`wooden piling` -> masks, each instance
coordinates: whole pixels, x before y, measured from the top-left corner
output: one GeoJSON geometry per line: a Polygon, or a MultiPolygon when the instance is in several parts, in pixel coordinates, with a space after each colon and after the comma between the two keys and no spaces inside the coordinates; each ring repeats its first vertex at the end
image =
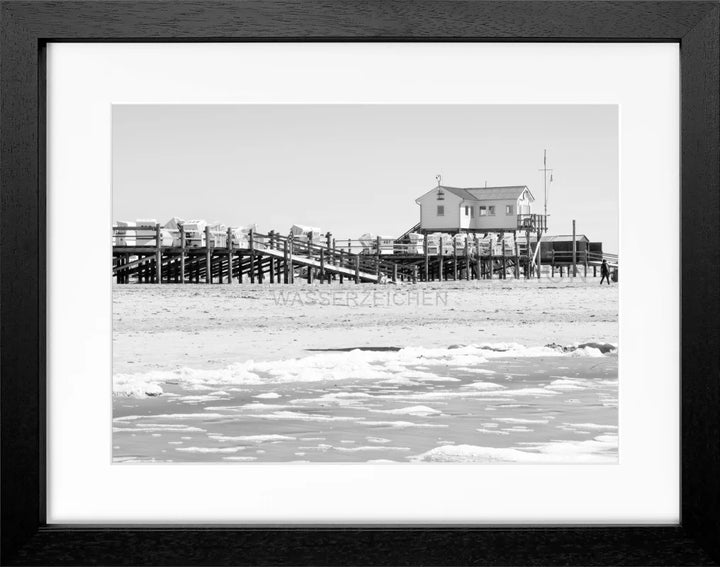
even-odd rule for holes
{"type": "MultiPolygon", "coordinates": [[[[308,258],[313,258],[312,252],[313,236],[312,231],[310,231],[307,236],[306,249],[307,254],[308,258]]],[[[313,273],[312,268],[308,266],[306,269],[307,271],[307,283],[312,283],[313,273]]]]}
{"type": "Polygon", "coordinates": [[[457,244],[453,238],[452,246],[453,244],[453,280],[457,282],[458,276],[458,266],[457,268],[458,263],[457,244]]]}
{"type": "Polygon", "coordinates": [[[227,283],[230,284],[232,283],[232,270],[233,250],[232,229],[228,226],[227,233],[227,239],[226,243],[228,268],[227,269],[227,283]]]}
{"type": "Polygon", "coordinates": [[[525,279],[529,279],[531,275],[530,272],[531,248],[530,239],[530,232],[529,227],[526,231],[526,254],[525,275],[525,279]]]}
{"type": "Polygon", "coordinates": [[[438,273],[439,281],[444,281],[444,246],[442,234],[439,239],[438,248],[438,273]]]}
{"type": "Polygon", "coordinates": [[[155,283],[159,284],[162,283],[162,260],[161,235],[160,224],[156,222],[155,229],[155,239],[156,247],[155,256],[156,268],[155,279],[155,283]]]}
{"type": "Polygon", "coordinates": [[[541,278],[542,259],[541,256],[542,252],[541,245],[541,232],[542,231],[538,230],[537,235],[536,251],[537,259],[537,275],[538,279],[541,278]]]}
{"type": "MultiPolygon", "coordinates": [[[[279,258],[275,258],[275,279],[276,283],[281,283],[283,278],[282,279],[281,266],[282,262],[279,258]]],[[[281,249],[280,242],[280,235],[277,231],[274,235],[274,249],[279,251],[281,249]]]]}
{"type": "MultiPolygon", "coordinates": [[[[274,256],[269,256],[268,260],[269,282],[271,284],[275,283],[275,260],[274,256]]],[[[267,248],[272,250],[273,248],[274,250],[275,231],[271,229],[268,233],[268,237],[267,248]]],[[[262,263],[262,257],[261,260],[262,263]]]]}
{"type": "Polygon", "coordinates": [[[429,255],[428,238],[428,234],[424,232],[423,246],[424,244],[424,281],[426,282],[430,281],[429,270],[429,255]]]}
{"type": "Polygon", "coordinates": [[[355,259],[355,283],[358,284],[360,283],[360,278],[359,274],[360,270],[360,256],[356,254],[355,259]]]}
{"type": "Polygon", "coordinates": [[[501,279],[506,279],[506,274],[507,266],[506,259],[505,240],[504,233],[501,233],[502,251],[502,274],[501,279]]]}
{"type": "Polygon", "coordinates": [[[486,275],[488,279],[493,279],[494,263],[494,248],[495,242],[491,236],[489,243],[489,252],[488,259],[489,269],[486,270],[486,275]]]}
{"type": "Polygon", "coordinates": [[[290,284],[289,277],[289,251],[288,240],[286,239],[283,244],[283,268],[284,274],[283,273],[284,284],[290,284]]]}
{"type": "Polygon", "coordinates": [[[208,284],[212,283],[212,254],[211,247],[210,230],[208,225],[205,229],[206,259],[205,257],[206,271],[206,283],[208,284]]]}
{"type": "MultiPolygon", "coordinates": [[[[330,264],[338,266],[337,257],[336,246],[336,242],[335,238],[331,238],[330,257],[330,264]]],[[[334,277],[333,274],[329,273],[328,276],[328,283],[332,283],[331,282],[334,277]]],[[[342,275],[340,275],[341,281],[342,284],[342,275]]],[[[328,232],[328,235],[332,236],[331,233],[328,232]]],[[[342,263],[339,264],[342,265],[342,263]]]]}
{"type": "Polygon", "coordinates": [[[289,238],[289,253],[288,257],[289,277],[289,283],[294,284],[294,268],[293,264],[294,244],[294,240],[291,234],[289,238]]]}
{"type": "Polygon", "coordinates": [[[573,240],[572,245],[572,255],[573,273],[573,277],[577,277],[577,254],[576,231],[576,222],[573,218],[572,225],[572,236],[573,240]]]}
{"type": "Polygon", "coordinates": [[[320,284],[325,283],[325,276],[326,278],[325,269],[325,255],[324,253],[325,251],[322,247],[320,250],[320,255],[319,259],[320,265],[320,284]]]}
{"type": "Polygon", "coordinates": [[[186,253],[186,236],[184,227],[181,223],[179,226],[180,236],[181,249],[180,264],[180,283],[184,284],[185,282],[186,253]]]}
{"type": "Polygon", "coordinates": [[[254,231],[251,229],[249,232],[249,249],[250,253],[249,258],[249,273],[250,283],[253,284],[255,283],[255,258],[254,235],[254,231]]]}
{"type": "Polygon", "coordinates": [[[466,234],[466,237],[464,245],[465,269],[465,277],[466,281],[470,279],[470,268],[469,245],[469,240],[470,234],[466,234]]]}
{"type": "Polygon", "coordinates": [[[482,259],[481,254],[480,239],[475,239],[476,269],[476,279],[482,279],[482,259]]]}
{"type": "Polygon", "coordinates": [[[376,236],[376,279],[377,277],[376,283],[380,283],[380,279],[381,271],[380,267],[381,261],[381,240],[380,236],[376,236]]]}

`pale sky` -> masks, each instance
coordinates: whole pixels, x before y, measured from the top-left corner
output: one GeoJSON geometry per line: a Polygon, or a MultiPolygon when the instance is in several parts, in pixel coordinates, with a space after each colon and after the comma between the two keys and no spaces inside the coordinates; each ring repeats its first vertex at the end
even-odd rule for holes
{"type": "Polygon", "coordinates": [[[618,111],[616,105],[450,105],[117,105],[113,107],[113,220],[157,219],[162,224],[172,216],[221,222],[233,226],[256,223],[260,232],[274,229],[286,234],[292,224],[315,225],[339,238],[356,238],[364,233],[398,236],[419,221],[419,208],[414,199],[436,186],[435,176],[441,173],[443,186],[467,187],[527,185],[536,198],[532,212],[543,212],[543,150],[548,149],[548,167],[555,170],[548,191],[549,234],[571,234],[572,218],[577,220],[577,231],[602,244],[605,252],[618,252],[618,111]]]}

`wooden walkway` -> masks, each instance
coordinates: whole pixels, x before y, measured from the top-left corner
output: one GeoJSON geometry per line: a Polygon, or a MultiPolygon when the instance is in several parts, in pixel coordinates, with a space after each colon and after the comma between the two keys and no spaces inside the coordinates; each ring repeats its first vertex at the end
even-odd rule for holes
{"type": "MultiPolygon", "coordinates": [[[[408,245],[397,241],[384,245],[379,237],[376,243],[353,241],[335,241],[328,233],[322,242],[282,235],[273,231],[263,234],[255,232],[239,235],[228,229],[225,235],[211,234],[207,227],[202,239],[188,238],[181,226],[179,239],[171,239],[173,244],[163,243],[162,229],[157,224],[153,227],[114,227],[113,276],[121,284],[132,283],[293,283],[299,280],[329,282],[379,283],[409,281],[444,281],[501,278],[525,278],[540,277],[541,260],[521,243],[509,248],[504,241],[499,245],[482,246],[479,240],[459,246],[453,243],[448,251],[441,242],[429,246],[427,236],[421,248],[408,251],[408,245]],[[207,246],[190,245],[195,243],[211,244],[207,246]]],[[[587,277],[589,267],[594,275],[602,257],[595,258],[590,252],[574,258],[553,257],[551,276],[558,269],[560,275],[578,275],[579,266],[587,277]]]]}
{"type": "MultiPolygon", "coordinates": [[[[222,246],[189,247],[183,233],[180,246],[163,246],[160,228],[156,227],[154,237],[141,245],[114,244],[113,249],[113,274],[119,283],[128,283],[132,280],[142,283],[234,282],[249,282],[292,283],[299,277],[305,277],[310,283],[314,280],[328,281],[348,279],[357,283],[377,283],[387,280],[396,281],[412,275],[397,264],[377,257],[338,251],[318,244],[277,234],[248,233],[247,241],[237,244],[230,230],[222,246]]],[[[114,227],[115,231],[136,232],[129,227],[114,227]]],[[[206,228],[205,243],[211,243],[213,239],[206,228]]]]}

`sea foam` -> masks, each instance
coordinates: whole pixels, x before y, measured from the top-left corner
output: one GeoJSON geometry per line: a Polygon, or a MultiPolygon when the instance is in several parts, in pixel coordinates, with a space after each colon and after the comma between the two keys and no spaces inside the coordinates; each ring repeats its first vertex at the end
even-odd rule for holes
{"type": "Polygon", "coordinates": [[[618,439],[617,435],[600,435],[591,440],[554,441],[547,443],[529,443],[521,447],[507,447],[501,448],[470,445],[443,445],[411,458],[412,461],[423,462],[505,463],[617,463],[617,455],[618,439]]]}
{"type": "MultiPolygon", "coordinates": [[[[589,346],[525,346],[513,343],[471,345],[449,348],[406,347],[396,351],[382,351],[356,350],[348,352],[323,352],[300,358],[271,361],[255,361],[251,360],[217,369],[201,369],[181,368],[170,371],[155,371],[133,374],[115,374],[113,378],[113,395],[140,398],[161,395],[163,391],[163,384],[180,384],[186,389],[207,389],[208,385],[219,387],[226,385],[263,385],[299,382],[314,382],[369,379],[401,383],[410,379],[431,379],[431,373],[417,370],[419,364],[424,368],[451,367],[460,369],[473,368],[479,372],[479,366],[491,359],[502,357],[535,357],[604,356],[600,349],[589,346]]],[[[261,398],[275,397],[277,393],[271,392],[257,396],[261,398]]],[[[480,388],[492,387],[479,382],[475,387],[480,388]]]]}

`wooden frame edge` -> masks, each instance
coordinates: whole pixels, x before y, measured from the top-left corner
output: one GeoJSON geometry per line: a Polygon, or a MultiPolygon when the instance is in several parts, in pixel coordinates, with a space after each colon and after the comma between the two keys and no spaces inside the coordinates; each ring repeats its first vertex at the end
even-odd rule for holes
{"type": "Polygon", "coordinates": [[[185,558],[218,564],[388,564],[395,563],[460,564],[646,564],[701,565],[720,563],[720,411],[719,361],[711,355],[720,348],[720,305],[715,289],[720,278],[720,118],[720,4],[716,2],[561,1],[557,2],[448,0],[441,7],[449,14],[444,39],[426,24],[422,10],[438,4],[437,0],[407,2],[370,0],[361,11],[354,2],[286,1],[227,3],[68,0],[64,2],[6,0],[0,3],[0,302],[0,465],[1,533],[0,564],[186,563],[185,558]],[[42,109],[45,76],[42,47],[46,41],[163,41],[272,40],[359,41],[677,41],[681,44],[682,119],[682,263],[702,262],[703,270],[682,272],[682,298],[682,527],[382,527],[249,527],[236,529],[217,527],[46,527],[44,519],[45,252],[44,115],[42,109]],[[534,30],[511,20],[523,9],[540,17],[534,30]],[[174,35],[157,23],[176,17],[174,35]],[[328,9],[344,12],[326,27],[328,9]],[[491,20],[502,15],[504,28],[491,20]],[[466,22],[479,14],[487,20],[466,22]]]}

